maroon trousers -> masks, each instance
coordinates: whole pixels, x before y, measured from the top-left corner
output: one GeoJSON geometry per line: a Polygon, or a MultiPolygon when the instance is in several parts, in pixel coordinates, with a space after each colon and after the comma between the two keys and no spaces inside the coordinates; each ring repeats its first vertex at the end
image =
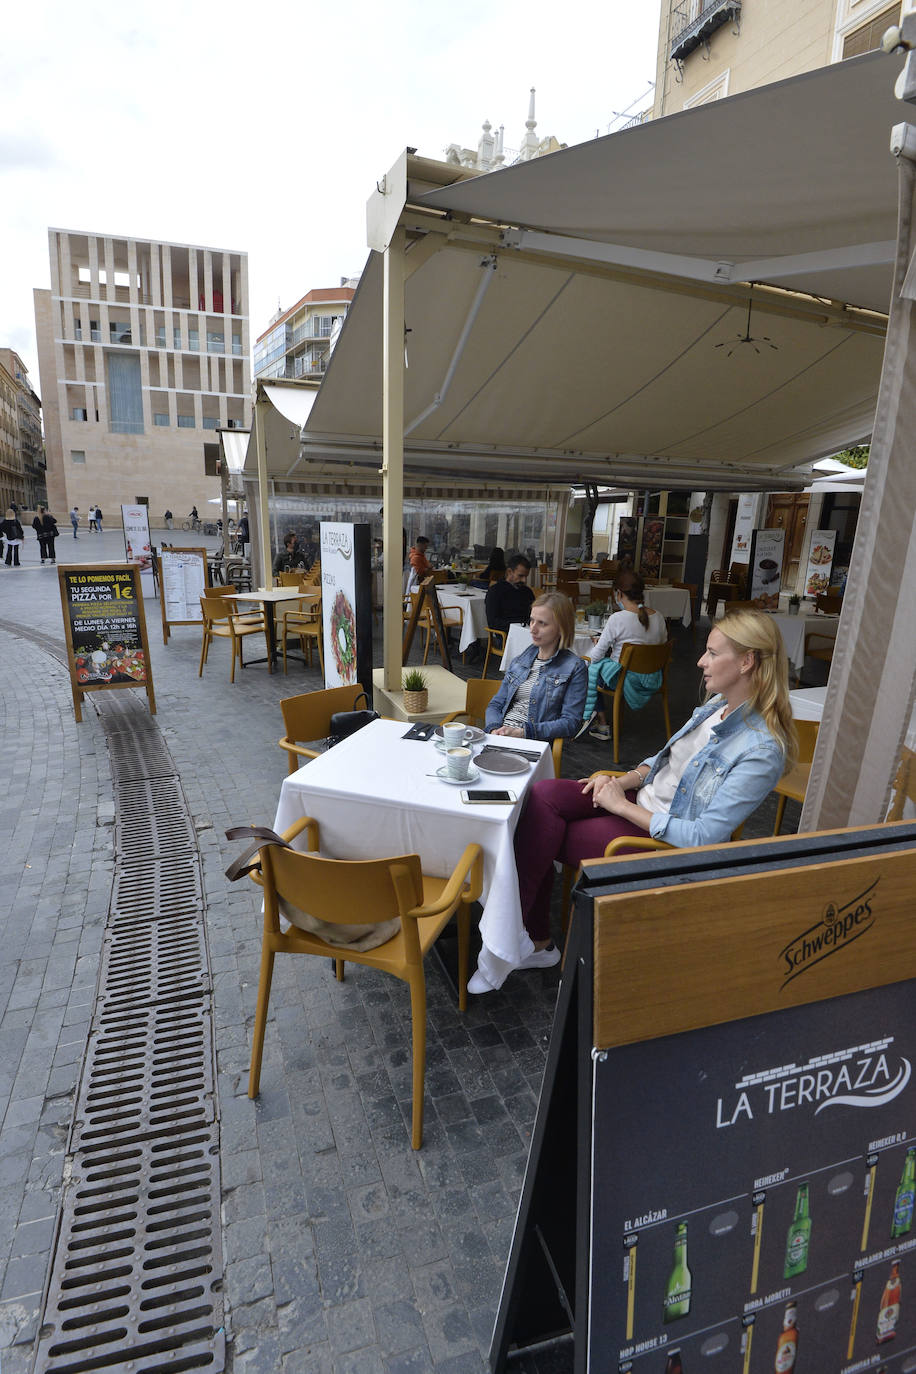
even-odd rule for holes
{"type": "MultiPolygon", "coordinates": [[[[523,920],[532,942],[550,939],[549,915],[556,859],[576,869],[582,860],[601,857],[608,843],[621,836],[645,836],[647,832],[629,821],[594,806],[591,793],[583,793],[581,781],[559,779],[537,782],[532,787],[515,835],[515,848],[523,920]]],[[[628,791],[627,799],[635,802],[636,792],[628,791]]]]}

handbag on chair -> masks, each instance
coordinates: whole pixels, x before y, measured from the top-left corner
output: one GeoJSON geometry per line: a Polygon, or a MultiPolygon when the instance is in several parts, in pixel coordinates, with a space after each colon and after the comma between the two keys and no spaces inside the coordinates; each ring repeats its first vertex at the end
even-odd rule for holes
{"type": "Polygon", "coordinates": [[[331,748],[342,740],[348,737],[373,721],[380,719],[379,713],[368,706],[368,697],[365,691],[361,691],[356,698],[357,703],[361,697],[366,701],[366,708],[332,713],[330,718],[327,748],[331,748]]]}

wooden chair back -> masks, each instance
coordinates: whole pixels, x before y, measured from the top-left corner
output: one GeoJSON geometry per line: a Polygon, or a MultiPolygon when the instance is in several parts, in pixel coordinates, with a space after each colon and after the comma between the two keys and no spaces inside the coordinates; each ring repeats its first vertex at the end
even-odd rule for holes
{"type": "Polygon", "coordinates": [[[330,716],[336,712],[353,709],[362,690],[359,685],[338,687],[306,693],[280,700],[280,705],[286,734],[277,742],[280,747],[288,752],[288,773],[295,772],[303,759],[318,757],[318,751],[305,747],[304,741],[318,741],[327,738],[330,732],[330,716]]]}
{"type": "MultiPolygon", "coordinates": [[[[413,854],[381,859],[342,861],[273,846],[261,850],[265,897],[265,920],[276,933],[280,932],[277,896],[321,920],[333,924],[372,924],[403,917],[424,900],[420,856],[413,854]]],[[[419,963],[419,947],[413,926],[413,949],[408,942],[407,963],[419,963]]]]}
{"type": "Polygon", "coordinates": [[[798,742],[798,757],[794,766],[778,781],[773,790],[778,799],[773,831],[773,835],[779,835],[787,800],[791,799],[803,803],[806,792],[819,729],[819,721],[795,719],[794,724],[798,742]]]}
{"type": "Polygon", "coordinates": [[[276,575],[276,584],[280,587],[298,587],[302,579],[303,575],[300,570],[290,570],[288,571],[283,571],[276,575]]]}
{"type": "Polygon", "coordinates": [[[829,615],[839,614],[842,604],[842,596],[835,594],[825,593],[815,595],[815,611],[829,615]]]}
{"type": "Polygon", "coordinates": [[[616,765],[619,761],[620,727],[626,677],[629,672],[647,674],[662,671],[662,682],[658,690],[662,700],[667,740],[672,735],[667,686],[667,676],[673,647],[672,640],[661,645],[627,644],[623,646],[619,658],[621,669],[613,689],[599,688],[599,695],[612,698],[612,714],[613,760],[616,765]]]}

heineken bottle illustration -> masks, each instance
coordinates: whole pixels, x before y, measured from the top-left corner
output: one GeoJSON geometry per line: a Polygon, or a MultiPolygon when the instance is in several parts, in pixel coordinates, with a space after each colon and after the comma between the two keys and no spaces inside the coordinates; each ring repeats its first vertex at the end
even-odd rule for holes
{"type": "Polygon", "coordinates": [[[799,1185],[796,1197],[794,1216],[787,1235],[784,1269],[784,1277],[789,1278],[805,1272],[807,1266],[812,1222],[809,1215],[808,1190],[808,1182],[799,1185]]]}
{"type": "Polygon", "coordinates": [[[673,1266],[668,1280],[664,1304],[664,1322],[669,1323],[689,1314],[691,1301],[691,1275],[687,1261],[687,1223],[681,1222],[677,1226],[674,1248],[673,1266]]]}
{"type": "Polygon", "coordinates": [[[896,1192],[891,1232],[892,1239],[906,1234],[911,1230],[914,1208],[914,1195],[916,1191],[916,1170],[913,1163],[916,1158],[916,1147],[911,1147],[907,1150],[900,1182],[896,1192]]]}

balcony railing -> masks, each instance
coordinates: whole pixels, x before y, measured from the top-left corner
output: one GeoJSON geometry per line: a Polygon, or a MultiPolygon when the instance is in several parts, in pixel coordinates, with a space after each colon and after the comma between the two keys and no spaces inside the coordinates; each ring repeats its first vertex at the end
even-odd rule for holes
{"type": "Polygon", "coordinates": [[[742,4],[740,0],[706,0],[696,17],[684,23],[673,35],[669,56],[671,60],[679,63],[694,50],[701,45],[708,42],[712,34],[727,23],[740,20],[742,4]]]}

